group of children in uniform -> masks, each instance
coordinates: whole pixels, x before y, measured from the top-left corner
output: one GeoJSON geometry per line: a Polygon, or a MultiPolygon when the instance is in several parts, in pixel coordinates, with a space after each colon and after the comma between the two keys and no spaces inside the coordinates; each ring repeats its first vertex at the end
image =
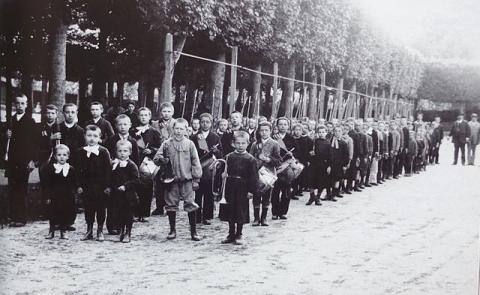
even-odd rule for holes
{"type": "Polygon", "coordinates": [[[267,215],[271,204],[272,220],[286,220],[291,200],[297,200],[305,190],[311,194],[307,204],[321,205],[321,192],[326,191],[323,200],[334,201],[342,196],[400,176],[405,170],[405,176],[422,171],[428,163],[438,163],[438,150],[443,134],[438,123],[408,122],[406,118],[379,121],[368,118],[364,120],[351,118],[340,122],[276,119],[273,124],[264,117],[244,121],[240,112],[231,113],[230,120],[220,119],[215,130],[213,117],[207,113],[199,115],[192,129],[184,118],[173,119],[174,108],[169,102],[160,106],[161,120],[152,122],[152,112],[146,107],[138,108],[136,126],[132,126],[131,114],[119,114],[112,123],[102,117],[103,109],[102,103],[92,102],[90,108],[92,118],[81,127],[77,122],[77,106],[68,102],[61,111],[65,120],[59,124],[57,107],[48,104],[45,109],[45,119],[38,132],[32,119],[25,116],[27,97],[19,94],[15,100],[17,112],[8,133],[11,147],[9,151],[9,194],[13,227],[25,222],[23,214],[28,174],[35,166],[39,167],[42,189],[49,209],[50,225],[48,239],[54,238],[56,229],[60,229],[60,239],[66,239],[66,231],[74,224],[78,206],[83,207],[87,228],[83,240],[104,241],[104,224],[110,234],[119,235],[119,241],[130,242],[134,218],[144,223],[150,215],[152,198],[156,199],[156,209],[151,214],[162,214],[165,210],[171,227],[167,239],[176,239],[176,216],[181,200],[189,220],[191,239],[197,242],[201,239],[197,232],[197,223],[211,224],[215,210],[214,195],[215,177],[212,170],[219,159],[225,160],[225,170],[221,176],[224,182],[223,193],[226,201],[222,220],[229,222],[229,234],[222,243],[242,244],[242,225],[250,223],[250,198],[253,204],[253,226],[268,226],[267,215]],[[305,167],[295,180],[281,173],[277,175],[277,180],[269,186],[263,184],[258,172],[263,169],[275,175],[278,167],[289,159],[295,159],[305,167]],[[38,150],[32,149],[33,140],[39,140],[38,150]],[[98,226],[94,235],[94,223],[98,226]]]}

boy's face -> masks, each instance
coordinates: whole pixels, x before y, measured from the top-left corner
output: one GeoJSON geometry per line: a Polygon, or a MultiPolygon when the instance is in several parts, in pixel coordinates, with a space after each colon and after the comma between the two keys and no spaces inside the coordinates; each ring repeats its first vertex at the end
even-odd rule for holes
{"type": "Polygon", "coordinates": [[[86,143],[90,146],[92,146],[97,145],[100,141],[100,136],[101,138],[100,131],[101,130],[92,131],[94,130],[87,130],[85,136],[86,143]]]}
{"type": "Polygon", "coordinates": [[[280,120],[279,122],[278,120],[277,128],[278,126],[278,131],[281,133],[286,133],[288,129],[288,122],[285,120],[280,120]]]}
{"type": "Polygon", "coordinates": [[[261,126],[259,130],[260,137],[263,139],[266,139],[270,137],[271,133],[271,131],[269,127],[267,126],[261,126]]]}
{"type": "Polygon", "coordinates": [[[57,117],[57,112],[58,111],[54,110],[47,109],[45,115],[45,116],[47,120],[47,122],[51,123],[55,121],[57,117]]]}
{"type": "Polygon", "coordinates": [[[300,137],[302,135],[303,131],[304,130],[300,127],[295,127],[293,131],[294,136],[296,137],[300,137]]]}
{"type": "Polygon", "coordinates": [[[193,126],[191,126],[194,131],[196,131],[200,129],[200,124],[199,120],[193,120],[191,124],[193,126]]]}
{"type": "Polygon", "coordinates": [[[224,121],[221,121],[219,124],[219,130],[222,132],[226,132],[228,128],[228,122],[224,121]]]}
{"type": "Polygon", "coordinates": [[[122,135],[124,135],[128,134],[130,127],[131,127],[131,123],[129,119],[119,119],[116,124],[117,132],[122,135]]]}
{"type": "Polygon", "coordinates": [[[248,124],[250,129],[255,129],[256,127],[256,120],[254,119],[249,119],[248,124]]]}
{"type": "Polygon", "coordinates": [[[342,136],[342,128],[337,128],[335,129],[334,130],[334,136],[337,138],[341,138],[342,136]]]}
{"type": "Polygon", "coordinates": [[[73,123],[75,121],[77,114],[77,110],[75,107],[71,106],[70,107],[66,107],[64,113],[63,111],[64,115],[65,121],[69,124],[73,123]]]}
{"type": "Polygon", "coordinates": [[[57,163],[61,164],[65,164],[69,158],[69,154],[67,150],[63,149],[58,149],[55,153],[55,158],[57,162],[57,163]]]}
{"type": "Polygon", "coordinates": [[[163,108],[161,112],[161,117],[162,115],[163,120],[167,121],[171,119],[173,115],[174,110],[172,108],[166,107],[164,108],[163,108]]]}
{"type": "Polygon", "coordinates": [[[242,153],[245,152],[248,146],[248,142],[246,138],[238,137],[234,140],[234,146],[237,151],[242,153]]]}
{"type": "Polygon", "coordinates": [[[175,137],[178,139],[180,139],[184,137],[187,133],[187,128],[186,124],[178,123],[176,124],[175,124],[173,132],[175,137]]]}
{"type": "Polygon", "coordinates": [[[321,128],[320,130],[319,128],[318,134],[321,139],[325,139],[327,135],[327,131],[326,128],[321,128]]]}
{"type": "Polygon", "coordinates": [[[231,122],[232,126],[239,126],[241,123],[242,118],[241,117],[239,113],[235,113],[231,115],[231,122]]]}
{"type": "Polygon", "coordinates": [[[332,133],[333,131],[333,124],[330,123],[326,125],[327,129],[327,131],[328,133],[332,133]]]}
{"type": "Polygon", "coordinates": [[[147,111],[140,111],[140,113],[138,115],[139,121],[141,125],[145,125],[144,126],[149,124],[151,117],[150,113],[147,111]]]}
{"type": "Polygon", "coordinates": [[[27,98],[22,96],[23,97],[16,97],[15,101],[16,113],[21,114],[25,113],[27,106],[27,98]]]}
{"type": "Polygon", "coordinates": [[[101,115],[103,111],[103,107],[102,107],[99,105],[91,105],[90,110],[91,114],[93,118],[99,118],[101,115]]]}
{"type": "Polygon", "coordinates": [[[132,112],[135,110],[135,105],[131,104],[128,105],[128,109],[131,113],[132,112]]]}
{"type": "Polygon", "coordinates": [[[126,146],[122,145],[118,146],[117,146],[116,150],[117,158],[123,161],[128,159],[131,153],[130,149],[126,146]]]}
{"type": "Polygon", "coordinates": [[[211,118],[206,117],[202,117],[200,123],[202,131],[209,131],[211,129],[212,123],[210,119],[211,118]]]}
{"type": "Polygon", "coordinates": [[[309,131],[311,131],[315,130],[315,127],[316,123],[314,122],[310,122],[308,125],[309,131]]]}

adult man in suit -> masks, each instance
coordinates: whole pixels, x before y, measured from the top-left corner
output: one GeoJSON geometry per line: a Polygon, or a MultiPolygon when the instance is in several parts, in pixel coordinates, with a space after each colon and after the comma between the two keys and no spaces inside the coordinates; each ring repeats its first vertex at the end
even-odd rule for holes
{"type": "Polygon", "coordinates": [[[450,136],[452,137],[452,141],[454,144],[454,160],[453,165],[457,165],[459,150],[461,151],[461,157],[462,165],[465,165],[465,144],[469,141],[470,137],[470,127],[468,123],[464,119],[464,115],[460,113],[457,117],[457,121],[455,121],[450,132],[450,136]]]}
{"type": "Polygon", "coordinates": [[[474,165],[475,159],[476,146],[478,145],[480,138],[480,122],[478,122],[478,117],[476,113],[471,114],[471,120],[468,124],[470,128],[470,139],[467,144],[468,154],[468,165],[474,165]]]}
{"type": "Polygon", "coordinates": [[[214,202],[212,188],[212,174],[210,166],[216,158],[220,158],[223,156],[221,143],[219,136],[211,131],[213,117],[208,113],[204,113],[199,116],[200,124],[200,130],[195,134],[191,138],[198,152],[203,171],[201,180],[200,178],[199,188],[195,193],[195,202],[201,207],[197,210],[196,217],[196,223],[202,223],[209,226],[214,216],[214,202]]]}
{"type": "Polygon", "coordinates": [[[15,103],[16,113],[11,120],[11,124],[7,130],[7,137],[9,141],[9,147],[7,153],[8,188],[9,208],[10,217],[11,221],[10,226],[17,227],[24,226],[26,222],[26,200],[29,174],[35,168],[36,152],[36,148],[34,144],[37,135],[35,127],[35,123],[30,114],[26,113],[28,102],[26,95],[22,94],[18,94],[15,98],[15,103]]]}

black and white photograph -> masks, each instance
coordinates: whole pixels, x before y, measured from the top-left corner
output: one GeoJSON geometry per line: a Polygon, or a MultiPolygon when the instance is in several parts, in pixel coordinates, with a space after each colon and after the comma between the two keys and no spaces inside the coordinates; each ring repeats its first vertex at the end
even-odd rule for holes
{"type": "Polygon", "coordinates": [[[480,139],[480,0],[0,0],[0,294],[11,295],[63,294],[290,295],[480,295],[480,157],[475,158],[480,139]]]}

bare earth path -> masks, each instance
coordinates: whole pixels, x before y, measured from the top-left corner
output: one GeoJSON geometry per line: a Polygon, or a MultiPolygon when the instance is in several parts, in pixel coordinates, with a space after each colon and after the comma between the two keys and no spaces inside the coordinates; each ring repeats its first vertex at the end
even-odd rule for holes
{"type": "Polygon", "coordinates": [[[128,245],[110,241],[104,243],[79,241],[85,227],[82,215],[77,218],[77,231],[70,234],[68,241],[44,240],[48,226],[46,222],[36,222],[23,228],[0,230],[0,293],[13,294],[247,294],[477,294],[480,205],[480,166],[450,166],[452,157],[451,144],[445,143],[441,152],[441,164],[411,178],[403,178],[348,196],[336,203],[326,202],[321,207],[305,206],[306,195],[299,201],[292,201],[288,221],[270,221],[270,227],[254,228],[246,225],[244,233],[247,242],[245,246],[220,245],[220,241],[226,234],[228,225],[217,220],[210,226],[200,226],[199,231],[205,238],[197,244],[189,240],[185,213],[179,222],[178,237],[176,241],[166,241],[168,222],[165,217],[153,217],[148,224],[134,223],[133,242],[128,245]]]}

